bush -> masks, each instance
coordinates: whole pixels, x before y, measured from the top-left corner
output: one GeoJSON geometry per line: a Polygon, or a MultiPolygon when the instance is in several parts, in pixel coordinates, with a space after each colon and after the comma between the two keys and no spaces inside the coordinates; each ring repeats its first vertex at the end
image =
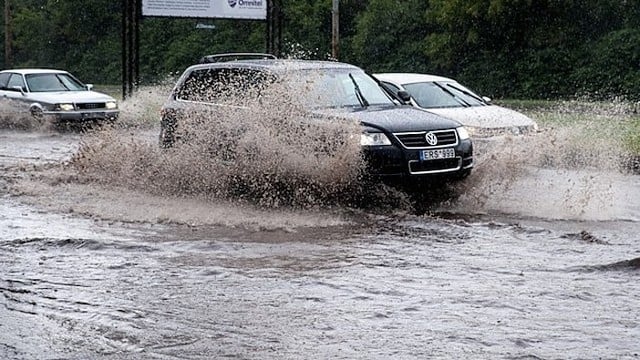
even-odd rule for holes
{"type": "Polygon", "coordinates": [[[573,81],[584,94],[596,99],[604,99],[616,96],[622,96],[632,100],[640,100],[640,29],[633,29],[629,28],[612,32],[604,36],[594,44],[585,45],[585,56],[572,74],[573,81]]]}

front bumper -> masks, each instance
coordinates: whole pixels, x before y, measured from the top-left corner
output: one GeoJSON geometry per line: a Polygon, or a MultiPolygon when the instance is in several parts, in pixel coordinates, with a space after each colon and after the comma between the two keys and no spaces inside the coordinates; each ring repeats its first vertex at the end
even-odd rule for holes
{"type": "Polygon", "coordinates": [[[425,160],[420,160],[420,152],[425,149],[418,148],[414,149],[407,149],[396,144],[384,146],[366,146],[363,150],[368,172],[369,175],[377,179],[386,180],[424,179],[435,178],[456,178],[462,173],[467,173],[474,167],[473,156],[473,146],[471,140],[467,139],[459,142],[453,147],[455,151],[455,157],[447,159],[425,160]]]}
{"type": "Polygon", "coordinates": [[[57,121],[64,122],[82,122],[86,121],[107,120],[112,121],[117,119],[119,115],[119,110],[106,110],[103,109],[99,110],[71,111],[44,111],[42,114],[53,119],[57,121]]]}

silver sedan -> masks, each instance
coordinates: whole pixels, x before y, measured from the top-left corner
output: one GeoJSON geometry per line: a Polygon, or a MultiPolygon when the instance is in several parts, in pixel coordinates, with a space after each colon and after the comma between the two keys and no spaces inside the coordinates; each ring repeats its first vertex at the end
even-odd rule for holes
{"type": "Polygon", "coordinates": [[[17,69],[0,71],[0,99],[16,101],[20,104],[19,108],[29,112],[33,117],[38,118],[48,117],[57,122],[81,123],[85,121],[108,120],[116,120],[119,114],[117,101],[111,96],[92,90],[92,85],[83,83],[66,71],[45,69],[17,69]]]}
{"type": "Polygon", "coordinates": [[[466,126],[475,138],[483,138],[507,134],[518,135],[536,131],[538,127],[535,121],[522,113],[503,107],[492,104],[489,98],[480,96],[451,78],[425,74],[405,73],[383,73],[373,75],[389,90],[395,93],[403,92],[405,96],[409,95],[408,102],[417,107],[457,121],[466,126]]]}

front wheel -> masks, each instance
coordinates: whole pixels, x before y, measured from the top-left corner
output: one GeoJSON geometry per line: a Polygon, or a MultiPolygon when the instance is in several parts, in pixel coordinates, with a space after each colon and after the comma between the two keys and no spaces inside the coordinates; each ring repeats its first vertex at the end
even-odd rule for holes
{"type": "Polygon", "coordinates": [[[30,113],[31,115],[34,119],[39,121],[43,119],[44,116],[42,108],[36,106],[32,106],[30,109],[30,113]]]}

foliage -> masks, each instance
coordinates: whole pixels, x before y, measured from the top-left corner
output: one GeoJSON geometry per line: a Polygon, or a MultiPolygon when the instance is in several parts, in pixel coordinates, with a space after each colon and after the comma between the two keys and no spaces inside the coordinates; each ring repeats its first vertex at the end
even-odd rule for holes
{"type": "Polygon", "coordinates": [[[113,50],[118,48],[120,40],[120,6],[118,2],[108,1],[94,1],[91,6],[81,6],[71,1],[47,0],[30,0],[18,2],[14,0],[12,5],[14,44],[14,64],[23,67],[35,67],[62,68],[71,71],[81,78],[100,81],[105,80],[118,81],[120,53],[113,50]]]}
{"type": "MultiPolygon", "coordinates": [[[[521,98],[554,99],[587,95],[599,98],[622,96],[631,99],[640,99],[640,1],[602,0],[341,0],[340,5],[340,38],[339,59],[359,65],[369,71],[427,72],[454,77],[483,94],[498,98],[521,98]]],[[[122,1],[90,0],[80,3],[72,0],[10,0],[14,67],[45,67],[66,69],[88,82],[118,84],[121,78],[122,1]]],[[[140,30],[140,68],[142,84],[161,81],[182,71],[205,54],[240,51],[263,52],[266,48],[266,23],[258,21],[214,19],[143,18],[140,30]],[[199,29],[196,23],[214,25],[216,29],[199,29]]],[[[276,0],[282,10],[282,55],[314,59],[331,58],[332,0],[276,0]]]]}
{"type": "Polygon", "coordinates": [[[629,98],[638,99],[640,95],[640,28],[628,28],[610,32],[589,46],[584,49],[584,57],[573,74],[574,81],[584,93],[600,98],[609,96],[613,94],[629,98]]]}
{"type": "Polygon", "coordinates": [[[353,61],[368,70],[379,72],[403,71],[408,72],[428,71],[427,60],[423,50],[423,39],[428,33],[430,29],[425,20],[428,3],[422,0],[371,0],[366,10],[360,13],[356,19],[356,31],[353,37],[353,61]]]}
{"type": "MultiPolygon", "coordinates": [[[[573,73],[583,71],[578,65],[588,66],[594,43],[607,42],[606,36],[637,20],[639,8],[634,2],[601,0],[576,1],[490,0],[432,0],[428,19],[439,26],[437,30],[428,36],[427,51],[435,65],[443,72],[455,77],[484,92],[493,92],[494,96],[509,97],[552,98],[574,96],[577,91],[573,73]]],[[[621,64],[617,71],[628,72],[630,64],[621,64]]],[[[597,83],[582,83],[583,88],[597,87],[597,83]]],[[[589,78],[583,74],[580,79],[589,78]]],[[[607,68],[605,74],[612,70],[607,68]]]]}
{"type": "Polygon", "coordinates": [[[204,55],[225,52],[263,52],[266,44],[264,36],[256,36],[265,32],[265,25],[259,22],[243,20],[237,21],[217,19],[213,20],[207,20],[164,18],[145,18],[142,22],[140,33],[140,64],[143,83],[162,81],[169,77],[180,73],[187,67],[195,63],[204,55]],[[215,26],[215,29],[201,29],[196,27],[200,22],[215,26]]]}

